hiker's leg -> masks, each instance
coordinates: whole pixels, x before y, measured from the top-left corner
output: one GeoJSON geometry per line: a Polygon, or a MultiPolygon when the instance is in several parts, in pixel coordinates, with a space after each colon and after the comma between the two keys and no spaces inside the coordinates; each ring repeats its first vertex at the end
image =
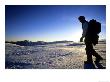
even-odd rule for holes
{"type": "Polygon", "coordinates": [[[104,59],[93,49],[92,51],[92,55],[96,57],[96,62],[101,62],[99,61],[104,59]]]}
{"type": "Polygon", "coordinates": [[[91,51],[93,48],[91,43],[84,43],[86,44],[86,48],[87,60],[88,62],[92,62],[93,61],[92,58],[92,51],[91,51]]]}
{"type": "Polygon", "coordinates": [[[99,55],[93,48],[92,50],[92,55],[96,57],[100,56],[99,55]]]}

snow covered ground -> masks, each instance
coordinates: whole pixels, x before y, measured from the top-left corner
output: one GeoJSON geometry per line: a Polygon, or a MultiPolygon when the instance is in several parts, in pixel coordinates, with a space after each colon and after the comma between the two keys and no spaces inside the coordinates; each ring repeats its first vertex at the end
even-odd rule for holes
{"type": "MultiPolygon", "coordinates": [[[[84,69],[84,61],[86,61],[85,46],[85,45],[80,44],[80,43],[72,45],[66,46],[69,44],[67,43],[68,44],[63,43],[65,44],[60,43],[54,44],[43,45],[31,46],[21,46],[13,44],[7,43],[6,43],[5,60],[5,68],[8,69],[84,69]]],[[[101,62],[104,67],[106,67],[106,44],[102,42],[103,43],[98,44],[95,48],[95,50],[105,59],[102,61],[101,62]]],[[[93,59],[95,60],[94,56],[93,59]]]]}

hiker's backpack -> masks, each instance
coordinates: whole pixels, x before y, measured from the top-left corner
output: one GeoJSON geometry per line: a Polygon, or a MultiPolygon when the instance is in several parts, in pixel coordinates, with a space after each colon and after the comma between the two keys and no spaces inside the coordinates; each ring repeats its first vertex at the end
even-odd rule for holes
{"type": "Polygon", "coordinates": [[[88,26],[89,24],[88,32],[92,33],[93,34],[99,34],[101,31],[101,23],[96,21],[97,20],[92,19],[91,21],[90,19],[88,26]]]}
{"type": "Polygon", "coordinates": [[[95,45],[99,43],[98,42],[99,36],[98,35],[101,31],[101,23],[97,22],[97,21],[93,19],[89,21],[88,24],[88,28],[87,35],[91,38],[91,42],[95,45]]]}

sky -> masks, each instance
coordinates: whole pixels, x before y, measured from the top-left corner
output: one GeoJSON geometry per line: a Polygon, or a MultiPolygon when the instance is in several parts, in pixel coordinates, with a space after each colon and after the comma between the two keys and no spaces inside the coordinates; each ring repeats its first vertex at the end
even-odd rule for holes
{"type": "Polygon", "coordinates": [[[100,35],[100,39],[106,39],[106,6],[102,5],[6,5],[5,8],[5,36],[6,41],[18,41],[22,40],[39,41],[59,41],[63,40],[74,41],[79,41],[79,40],[82,35],[82,28],[81,24],[78,19],[79,16],[85,16],[86,20],[89,21],[92,19],[96,19],[97,21],[101,22],[102,26],[100,35]]]}

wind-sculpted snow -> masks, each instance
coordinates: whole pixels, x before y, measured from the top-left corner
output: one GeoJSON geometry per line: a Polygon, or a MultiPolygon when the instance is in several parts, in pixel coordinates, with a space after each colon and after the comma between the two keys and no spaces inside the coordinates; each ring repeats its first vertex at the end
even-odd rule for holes
{"type": "MultiPolygon", "coordinates": [[[[44,45],[30,46],[21,46],[13,44],[7,43],[6,43],[5,60],[5,68],[10,69],[10,68],[12,69],[16,68],[14,69],[80,69],[84,68],[84,63],[83,63],[86,58],[85,51],[85,45],[80,44],[79,43],[77,47],[76,43],[74,47],[74,45],[62,44],[61,43],[44,45]]],[[[105,54],[106,50],[105,49],[105,44],[99,44],[95,49],[100,53],[103,58],[105,59],[106,57],[105,54]]],[[[105,60],[103,61],[103,65],[105,66],[105,60]]]]}

